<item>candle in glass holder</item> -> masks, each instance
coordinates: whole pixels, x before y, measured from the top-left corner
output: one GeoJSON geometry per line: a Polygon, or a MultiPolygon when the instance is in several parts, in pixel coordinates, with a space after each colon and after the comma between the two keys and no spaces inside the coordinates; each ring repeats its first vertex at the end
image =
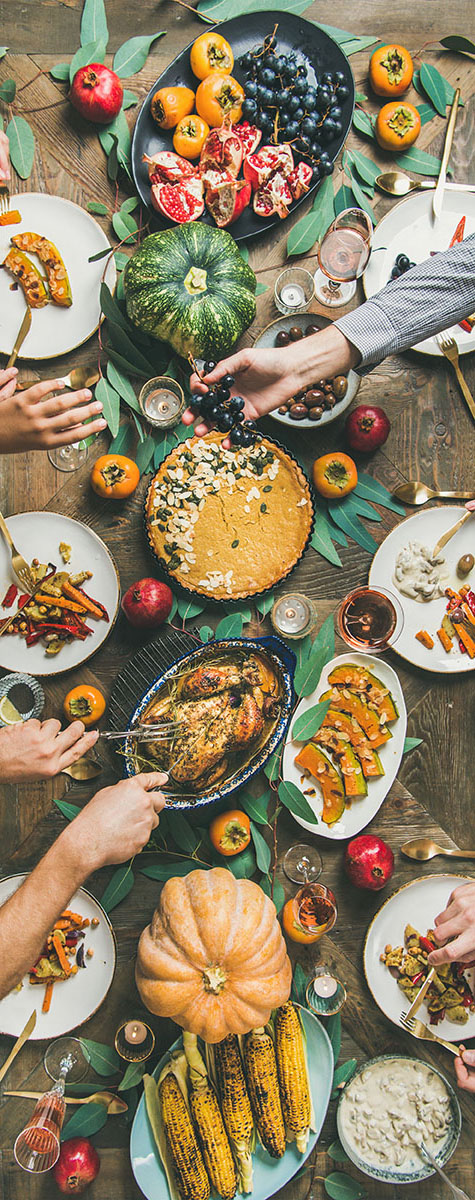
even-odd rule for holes
{"type": "Polygon", "coordinates": [[[117,1031],[115,1038],[115,1047],[120,1057],[129,1062],[143,1062],[151,1055],[155,1045],[155,1035],[149,1026],[143,1021],[139,1019],[133,1019],[122,1022],[117,1031]]]}
{"type": "Polygon", "coordinates": [[[329,974],[323,974],[319,976],[316,976],[313,982],[313,990],[316,995],[323,998],[329,998],[333,996],[337,990],[338,985],[334,977],[329,974]]]}
{"type": "Polygon", "coordinates": [[[124,1037],[127,1042],[132,1045],[139,1045],[143,1043],[147,1036],[147,1027],[142,1021],[128,1021],[124,1028],[124,1037]]]}
{"type": "Polygon", "coordinates": [[[273,607],[271,614],[271,623],[278,634],[289,639],[297,639],[306,636],[315,625],[316,613],[312,602],[302,594],[290,593],[277,600],[273,607]]]}
{"type": "Polygon", "coordinates": [[[139,403],[143,414],[151,425],[163,429],[172,428],[178,423],[185,406],[185,399],[183,391],[179,384],[174,380],[167,376],[150,379],[143,387],[139,395],[139,403]]]}
{"type": "Polygon", "coordinates": [[[306,999],[308,1007],[320,1016],[331,1016],[340,1011],[346,1001],[347,995],[344,985],[331,973],[327,967],[323,965],[316,969],[314,976],[310,981],[306,990],[306,999]]]}
{"type": "Polygon", "coordinates": [[[299,308],[305,301],[305,294],[303,288],[297,284],[288,283],[288,284],[281,288],[280,297],[282,304],[289,308],[299,308]]]}
{"type": "Polygon", "coordinates": [[[312,275],[303,268],[287,268],[278,277],[274,286],[274,298],[276,307],[284,315],[292,315],[307,311],[314,297],[314,283],[312,275]]]}

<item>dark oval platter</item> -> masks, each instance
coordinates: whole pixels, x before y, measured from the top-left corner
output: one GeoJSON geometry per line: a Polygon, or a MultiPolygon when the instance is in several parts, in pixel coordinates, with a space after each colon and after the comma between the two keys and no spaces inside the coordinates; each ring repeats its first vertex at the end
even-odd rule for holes
{"type": "MultiPolygon", "coordinates": [[[[312,23],[290,13],[275,11],[257,12],[222,23],[212,27],[230,42],[235,60],[232,74],[240,83],[244,84],[244,74],[236,61],[241,55],[251,50],[273,31],[274,25],[279,25],[276,35],[279,52],[286,54],[296,50],[308,66],[310,85],[324,72],[343,72],[350,96],[341,103],[343,132],[325,147],[333,162],[344,143],[352,120],[355,92],[354,81],[350,65],[341,48],[322,30],[312,23]]],[[[150,111],[151,99],[159,87],[185,85],[196,91],[199,82],[192,73],[190,65],[191,42],[163,72],[152,87],[139,112],[133,135],[131,157],[133,176],[138,195],[153,215],[154,228],[165,228],[175,225],[163,218],[151,207],[148,169],[142,158],[144,153],[150,156],[161,150],[173,150],[173,131],[162,131],[152,119],[150,111]]],[[[277,214],[267,219],[255,215],[251,203],[236,222],[227,227],[236,241],[249,239],[282,223],[277,214]]],[[[321,184],[317,182],[305,196],[293,203],[290,212],[294,212],[306,197],[312,195],[321,184]]],[[[206,209],[200,220],[214,226],[214,221],[206,209]]],[[[294,152],[295,162],[300,161],[301,156],[294,152]]]]}

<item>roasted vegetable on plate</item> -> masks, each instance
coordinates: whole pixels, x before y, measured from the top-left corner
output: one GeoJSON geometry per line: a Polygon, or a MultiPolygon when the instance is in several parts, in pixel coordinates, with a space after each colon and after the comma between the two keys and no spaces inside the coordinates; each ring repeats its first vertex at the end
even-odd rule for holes
{"type": "MultiPolygon", "coordinates": [[[[52,563],[42,564],[35,558],[31,565],[31,572],[35,582],[35,590],[33,596],[26,593],[19,595],[15,584],[9,586],[0,607],[9,608],[17,601],[17,615],[5,635],[18,634],[25,639],[27,647],[43,641],[49,656],[58,654],[67,642],[77,639],[84,641],[93,631],[86,621],[92,619],[109,621],[108,613],[100,601],[92,598],[85,591],[83,586],[92,576],[92,572],[85,570],[75,574],[64,571],[58,571],[52,563]]],[[[3,624],[0,620],[0,633],[3,624]]]]}
{"type": "MultiPolygon", "coordinates": [[[[475,1012],[475,998],[466,980],[465,973],[469,964],[463,963],[451,962],[439,965],[436,969],[435,977],[426,994],[424,1002],[428,1009],[430,1024],[437,1025],[444,1017],[459,1024],[465,1024],[468,1020],[470,1012],[475,1012]]],[[[404,945],[393,947],[387,943],[380,957],[394,977],[410,1003],[414,1000],[429,971],[428,955],[438,947],[432,930],[428,930],[427,937],[420,934],[409,923],[404,930],[404,945]]]]}

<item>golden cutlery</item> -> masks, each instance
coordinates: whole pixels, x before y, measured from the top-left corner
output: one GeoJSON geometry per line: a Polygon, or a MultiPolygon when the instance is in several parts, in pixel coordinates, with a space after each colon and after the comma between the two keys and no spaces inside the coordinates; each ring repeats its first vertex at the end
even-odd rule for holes
{"type": "Polygon", "coordinates": [[[422,1022],[416,1018],[411,1018],[401,1017],[401,1025],[413,1036],[419,1040],[424,1040],[433,1041],[443,1046],[456,1056],[460,1056],[460,1047],[453,1043],[439,1037],[433,1033],[431,1029],[422,1022]]]}
{"type": "Polygon", "coordinates": [[[426,1146],[424,1142],[421,1142],[419,1148],[422,1152],[422,1156],[426,1158],[449,1188],[454,1196],[459,1200],[469,1200],[467,1193],[457,1186],[453,1184],[426,1146]]]}
{"type": "Polygon", "coordinates": [[[456,848],[446,848],[441,846],[429,838],[409,840],[400,847],[402,853],[407,857],[418,862],[423,861],[428,861],[437,855],[441,855],[455,858],[466,859],[475,859],[475,851],[456,848]]]}
{"type": "Polygon", "coordinates": [[[432,204],[433,212],[435,219],[439,218],[442,212],[444,191],[447,169],[452,146],[458,111],[458,107],[460,98],[460,88],[457,88],[454,94],[447,124],[442,157],[437,184],[433,197],[432,204]]]}
{"type": "Polygon", "coordinates": [[[465,380],[459,365],[459,354],[457,345],[454,338],[445,334],[439,334],[436,339],[437,343],[443,354],[448,360],[453,367],[461,390],[471,414],[475,418],[475,403],[469,388],[465,380]]]}
{"type": "MultiPolygon", "coordinates": [[[[10,615],[4,622],[0,622],[0,638],[8,630],[16,618],[21,616],[22,609],[18,609],[10,615]]],[[[32,600],[38,591],[40,591],[42,586],[42,581],[39,581],[31,591],[29,599],[32,600]]]]}
{"type": "MultiPolygon", "coordinates": [[[[89,1103],[98,1103],[106,1107],[109,1115],[114,1115],[128,1111],[128,1104],[123,1100],[110,1092],[105,1091],[101,1091],[92,1094],[85,1098],[80,1098],[64,1096],[65,1103],[71,1105],[81,1105],[89,1103]]],[[[20,1091],[12,1091],[2,1093],[6,1096],[23,1097],[31,1099],[40,1099],[44,1093],[40,1092],[20,1091]]]]}
{"type": "Polygon", "coordinates": [[[0,215],[5,215],[9,211],[10,207],[10,193],[8,184],[4,182],[0,184],[0,215]]]}
{"type": "Polygon", "coordinates": [[[437,498],[466,499],[471,499],[475,496],[474,489],[467,491],[436,490],[431,488],[419,481],[409,481],[400,485],[394,490],[392,494],[396,499],[400,500],[404,503],[417,506],[424,504],[429,500],[437,498]]]}
{"type": "Polygon", "coordinates": [[[33,593],[36,583],[31,571],[30,567],[26,561],[16,548],[5,520],[0,512],[0,528],[11,551],[11,558],[12,570],[20,582],[23,589],[29,593],[33,593]]]}
{"type": "MultiPolygon", "coordinates": [[[[79,390],[86,387],[90,387],[97,382],[100,376],[97,367],[97,363],[90,363],[80,367],[73,368],[69,374],[64,377],[60,377],[60,381],[72,390],[79,390]]],[[[17,390],[22,391],[34,386],[35,381],[27,380],[17,383],[17,390]]]]}
{"type": "Polygon", "coordinates": [[[11,354],[6,365],[8,369],[14,365],[21,347],[26,337],[31,325],[31,310],[28,304],[11,354]]]}
{"type": "Polygon", "coordinates": [[[102,766],[97,760],[91,759],[86,756],[83,756],[74,763],[64,769],[59,773],[66,774],[74,780],[82,781],[94,779],[102,772],[102,766]]]}
{"type": "Polygon", "coordinates": [[[418,992],[409,1009],[406,1013],[402,1012],[399,1019],[401,1024],[406,1024],[417,1012],[430,986],[434,979],[436,972],[435,967],[432,967],[418,992]]]}
{"type": "Polygon", "coordinates": [[[473,510],[467,510],[461,518],[444,534],[441,537],[434,548],[432,555],[433,559],[438,555],[440,551],[473,514],[473,510]]]}
{"type": "Polygon", "coordinates": [[[0,1069],[0,1081],[3,1079],[13,1061],[35,1028],[37,1015],[36,1010],[33,1010],[22,1032],[19,1036],[5,1062],[0,1069]]]}
{"type": "MultiPolygon", "coordinates": [[[[402,197],[414,191],[436,190],[437,181],[428,179],[418,180],[413,180],[402,171],[390,171],[380,174],[375,181],[376,185],[383,191],[390,195],[402,197]]],[[[450,183],[445,183],[445,189],[453,191],[458,191],[475,192],[475,185],[450,183]]]]}

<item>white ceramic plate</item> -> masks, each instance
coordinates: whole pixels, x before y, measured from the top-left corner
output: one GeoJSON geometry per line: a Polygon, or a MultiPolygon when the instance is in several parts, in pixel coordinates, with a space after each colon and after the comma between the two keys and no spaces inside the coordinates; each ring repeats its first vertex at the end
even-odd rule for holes
{"type": "MultiPolygon", "coordinates": [[[[462,506],[444,506],[425,509],[400,522],[387,536],[378,548],[371,563],[369,574],[369,584],[373,587],[389,587],[397,597],[403,609],[404,623],[401,633],[392,647],[397,654],[411,664],[432,672],[457,674],[475,669],[475,659],[470,659],[468,654],[462,654],[454,641],[452,650],[447,654],[436,635],[446,611],[447,600],[444,596],[427,602],[420,602],[404,595],[397,590],[393,582],[394,564],[399,551],[411,541],[417,541],[433,550],[440,537],[466,512],[462,506]],[[434,647],[429,650],[416,639],[415,634],[421,630],[426,630],[434,640],[434,647]]],[[[475,513],[473,519],[469,520],[453,537],[442,550],[449,573],[446,584],[455,590],[459,588],[462,581],[456,577],[456,564],[462,555],[475,552],[475,513]]],[[[475,570],[464,582],[475,587],[475,570]]]]}
{"type": "MultiPolygon", "coordinates": [[[[431,251],[447,250],[460,218],[466,215],[465,239],[475,232],[475,193],[445,192],[441,216],[435,221],[432,210],[433,191],[412,194],[397,204],[383,217],[374,230],[372,244],[372,252],[363,279],[364,292],[368,298],[380,291],[388,282],[396,257],[400,253],[406,253],[411,261],[419,263],[429,257],[431,251]]],[[[475,330],[469,334],[456,325],[450,327],[447,332],[454,336],[461,355],[475,350],[475,330]]],[[[412,347],[423,354],[442,355],[434,337],[419,342],[412,347]]]]}
{"type": "MultiPolygon", "coordinates": [[[[253,1174],[254,1180],[252,1200],[265,1200],[286,1185],[302,1166],[314,1147],[321,1130],[327,1110],[332,1088],[334,1064],[332,1051],[328,1035],[319,1020],[308,1010],[301,1009],[306,1039],[307,1056],[315,1118],[316,1131],[310,1133],[308,1144],[304,1155],[299,1154],[294,1143],[289,1143],[282,1159],[273,1159],[259,1143],[253,1155],[253,1174]]],[[[131,1166],[137,1183],[148,1200],[167,1200],[169,1193],[164,1171],[153,1137],[142,1093],[132,1127],[130,1145],[131,1166]]],[[[161,1059],[152,1074],[157,1078],[171,1052],[176,1049],[183,1049],[181,1036],[161,1059]]]]}
{"type": "MultiPolygon", "coordinates": [[[[86,622],[93,631],[84,641],[75,640],[65,645],[58,655],[49,658],[42,643],[28,647],[24,638],[6,633],[0,640],[0,666],[6,670],[23,671],[35,676],[55,675],[72,669],[89,659],[99,648],[111,632],[117,615],[120,596],[120,585],[118,572],[113,559],[103,541],[88,527],[68,517],[46,511],[20,513],[7,519],[7,524],[17,548],[30,564],[34,556],[44,563],[52,562],[60,570],[64,568],[74,574],[84,569],[92,571],[92,579],[86,582],[85,589],[92,598],[97,597],[108,611],[110,621],[92,619],[86,622]],[[59,542],[65,542],[72,547],[71,559],[65,568],[59,550],[59,542]]],[[[0,538],[0,600],[4,596],[9,584],[18,582],[12,572],[10,552],[5,540],[0,538]]],[[[0,619],[9,616],[14,609],[0,609],[0,619]]]]}
{"type": "MultiPolygon", "coordinates": [[[[335,405],[333,409],[324,412],[320,420],[316,422],[309,419],[294,421],[286,414],[280,414],[277,409],[268,414],[273,419],[283,425],[297,430],[307,429],[316,432],[323,426],[332,422],[342,415],[352,402],[360,386],[360,378],[354,371],[350,370],[347,375],[348,387],[345,397],[335,405]]],[[[274,348],[277,333],[282,330],[288,331],[293,326],[297,326],[303,330],[310,324],[314,324],[323,329],[330,325],[331,321],[317,313],[309,312],[292,316],[281,316],[264,329],[254,343],[254,348],[274,348]]]]}
{"type": "MultiPolygon", "coordinates": [[[[318,686],[310,696],[301,700],[292,719],[283,754],[283,779],[294,783],[302,791],[301,778],[302,772],[295,764],[295,758],[304,743],[292,739],[291,732],[296,719],[316,704],[327,687],[328,676],[337,665],[352,663],[364,666],[375,675],[390,689],[399,713],[399,719],[389,725],[393,737],[377,750],[385,772],[384,776],[367,780],[368,796],[353,800],[340,819],[331,825],[325,825],[321,819],[323,800],[321,795],[305,797],[317,816],[319,824],[317,829],[294,814],[294,819],[304,828],[313,833],[330,840],[340,840],[354,837],[372,820],[381,806],[397,774],[402,755],[407,724],[405,701],[399,680],[393,669],[384,660],[355,652],[336,657],[324,667],[318,686]]],[[[311,787],[314,782],[311,777],[305,787],[311,787]]]]}
{"type": "MultiPolygon", "coordinates": [[[[26,973],[20,991],[13,991],[0,1001],[0,1032],[16,1038],[22,1031],[32,1011],[36,1008],[37,1016],[35,1028],[30,1036],[31,1040],[51,1039],[62,1035],[81,1025],[95,1013],[103,1002],[110,988],[114,976],[116,961],[116,946],[114,934],[108,917],[96,899],[82,887],[73,896],[68,907],[84,917],[99,919],[99,926],[87,929],[84,943],[86,950],[90,947],[95,951],[92,959],[86,959],[87,968],[78,970],[76,975],[54,986],[50,1009],[48,1013],[41,1012],[45,988],[39,984],[31,985],[26,973]]],[[[28,876],[20,874],[0,880],[0,905],[4,904],[28,876]]]]}
{"type": "MultiPolygon", "coordinates": [[[[0,227],[0,263],[11,248],[10,237],[29,231],[44,236],[54,243],[62,257],[70,280],[73,302],[69,308],[62,308],[52,303],[33,311],[31,325],[18,357],[33,360],[48,359],[68,353],[86,341],[98,327],[101,315],[100,302],[100,286],[105,266],[105,257],[90,263],[90,257],[109,247],[108,239],[94,218],[73,202],[57,196],[33,193],[26,193],[11,197],[10,208],[19,210],[23,221],[17,225],[0,227]]],[[[10,272],[3,269],[0,273],[0,349],[3,354],[10,355],[25,312],[25,299],[21,287],[11,292],[10,286],[14,280],[10,272]]],[[[117,274],[113,256],[108,263],[105,279],[110,289],[114,288],[117,274]]],[[[27,254],[43,275],[46,271],[36,255],[27,254]]]]}
{"type": "MultiPolygon", "coordinates": [[[[410,923],[423,936],[433,925],[435,917],[445,909],[452,891],[459,886],[472,881],[471,877],[454,874],[440,874],[418,878],[398,889],[381,907],[371,922],[366,935],[363,958],[366,980],[373,998],[381,1010],[394,1024],[398,1025],[401,1012],[408,1010],[409,1004],[401,988],[380,958],[386,944],[398,946],[403,944],[405,926],[410,923]]],[[[458,1043],[475,1036],[475,1014],[469,1014],[468,1023],[461,1025],[444,1018],[433,1031],[442,1038],[458,1043]]],[[[428,1011],[423,1001],[418,1014],[419,1019],[428,1024],[428,1011]]],[[[474,990],[475,970],[471,969],[467,974],[468,985],[474,990]]]]}

